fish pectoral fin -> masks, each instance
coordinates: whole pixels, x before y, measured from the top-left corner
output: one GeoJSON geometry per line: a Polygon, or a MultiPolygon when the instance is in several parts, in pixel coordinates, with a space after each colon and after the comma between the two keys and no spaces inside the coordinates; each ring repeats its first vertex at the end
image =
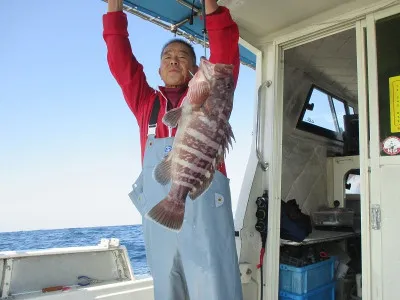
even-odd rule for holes
{"type": "Polygon", "coordinates": [[[211,118],[213,116],[213,112],[208,109],[205,105],[204,105],[200,107],[200,111],[206,116],[209,118],[211,118]]]}
{"type": "Polygon", "coordinates": [[[179,108],[175,108],[167,112],[162,119],[164,124],[171,127],[176,127],[178,124],[179,119],[181,118],[182,112],[182,107],[177,107],[179,108]]]}
{"type": "Polygon", "coordinates": [[[195,187],[189,192],[189,196],[191,200],[194,200],[206,191],[210,186],[214,176],[214,169],[212,169],[209,174],[211,175],[200,185],[195,187]]]}
{"type": "Polygon", "coordinates": [[[163,185],[166,185],[171,179],[171,164],[172,160],[170,154],[168,154],[156,167],[154,170],[154,179],[159,183],[163,185]]]}

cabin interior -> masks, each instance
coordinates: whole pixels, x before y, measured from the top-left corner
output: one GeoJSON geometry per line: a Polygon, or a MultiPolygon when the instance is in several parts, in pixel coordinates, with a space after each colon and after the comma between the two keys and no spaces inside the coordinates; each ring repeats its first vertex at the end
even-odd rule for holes
{"type": "Polygon", "coordinates": [[[311,216],[313,231],[309,237],[310,242],[300,246],[283,243],[281,250],[281,263],[287,263],[287,259],[295,257],[305,259],[310,254],[310,261],[321,260],[317,255],[323,256],[322,252],[329,256],[337,255],[341,264],[348,267],[345,278],[338,280],[336,287],[337,299],[347,299],[349,293],[348,289],[356,285],[356,274],[361,274],[361,231],[359,175],[358,122],[357,114],[358,102],[356,40],[356,30],[354,28],[286,50],[284,54],[284,105],[282,160],[282,200],[295,199],[303,213],[311,216]],[[334,213],[321,214],[319,219],[311,215],[321,210],[321,209],[338,207],[354,211],[353,221],[346,219],[347,213],[342,210],[335,218],[334,213]],[[335,235],[336,231],[354,233],[347,236],[335,235]]]}

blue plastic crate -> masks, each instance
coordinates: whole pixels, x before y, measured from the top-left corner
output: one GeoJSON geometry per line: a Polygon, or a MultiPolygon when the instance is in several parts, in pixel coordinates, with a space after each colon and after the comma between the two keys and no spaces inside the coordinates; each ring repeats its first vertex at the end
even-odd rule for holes
{"type": "Polygon", "coordinates": [[[306,294],[300,295],[295,294],[282,291],[279,292],[279,300],[335,300],[335,288],[336,282],[332,282],[328,284],[314,290],[306,294]]]}
{"type": "Polygon", "coordinates": [[[317,263],[303,267],[295,267],[288,265],[280,264],[280,272],[279,276],[280,280],[279,286],[280,290],[286,292],[301,295],[308,293],[310,291],[323,286],[330,283],[334,280],[334,275],[335,259],[336,258],[332,257],[327,260],[317,263]]]}

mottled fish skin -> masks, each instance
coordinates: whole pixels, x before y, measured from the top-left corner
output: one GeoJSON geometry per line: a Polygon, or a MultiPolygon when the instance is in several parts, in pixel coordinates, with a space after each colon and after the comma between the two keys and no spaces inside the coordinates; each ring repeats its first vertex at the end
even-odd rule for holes
{"type": "Polygon", "coordinates": [[[189,89],[182,106],[168,112],[163,119],[164,123],[172,127],[179,125],[175,137],[172,149],[160,164],[154,169],[154,176],[157,182],[165,185],[172,181],[170,190],[167,196],[148,213],[147,217],[170,229],[179,231],[183,223],[187,194],[193,201],[209,188],[218,164],[222,162],[226,151],[234,138],[229,121],[233,105],[234,85],[232,65],[218,64],[213,64],[202,57],[198,71],[189,83],[189,89]]]}

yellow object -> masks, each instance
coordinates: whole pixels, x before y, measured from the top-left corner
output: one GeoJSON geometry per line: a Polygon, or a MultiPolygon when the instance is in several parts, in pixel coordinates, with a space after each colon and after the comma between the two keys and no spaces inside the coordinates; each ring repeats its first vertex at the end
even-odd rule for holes
{"type": "Polygon", "coordinates": [[[389,78],[389,83],[390,105],[390,110],[391,128],[391,132],[394,133],[399,133],[400,131],[400,76],[397,76],[389,78]]]}

